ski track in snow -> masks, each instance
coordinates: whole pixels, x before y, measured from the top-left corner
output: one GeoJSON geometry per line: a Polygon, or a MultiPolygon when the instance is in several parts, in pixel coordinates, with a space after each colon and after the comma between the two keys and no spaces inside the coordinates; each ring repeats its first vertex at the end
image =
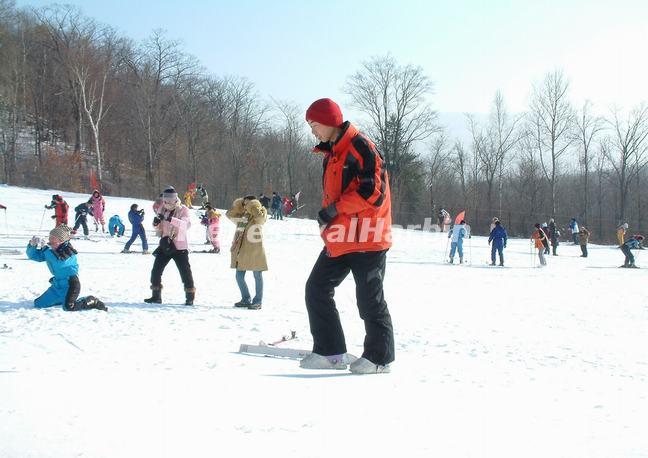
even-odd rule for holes
{"type": "MultiPolygon", "coordinates": [[[[237,354],[239,344],[275,340],[295,329],[298,338],[280,346],[309,349],[312,345],[303,298],[305,281],[322,246],[315,221],[305,220],[268,221],[263,230],[270,270],[264,274],[264,301],[262,311],[233,309],[232,304],[240,299],[227,251],[235,228],[223,215],[221,223],[221,254],[190,254],[197,291],[195,307],[185,307],[179,273],[171,262],[164,273],[163,305],[145,305],[153,257],[137,253],[118,255],[128,237],[115,240],[90,231],[94,241],[74,240],[79,253],[81,295],[93,294],[105,301],[110,311],[64,312],[61,308],[33,309],[33,300],[49,286],[46,265],[28,261],[23,251],[30,237],[37,233],[44,206],[56,191],[0,186],[0,202],[8,206],[8,228],[0,214],[0,265],[0,274],[0,457],[216,456],[227,452],[236,456],[301,457],[360,454],[374,456],[484,456],[593,457],[648,456],[648,309],[645,270],[617,269],[624,257],[615,247],[590,245],[590,257],[582,260],[579,247],[563,242],[558,257],[548,256],[548,268],[534,268],[527,240],[511,239],[505,252],[506,268],[486,266],[491,253],[484,237],[474,237],[465,243],[466,256],[473,264],[453,267],[442,261],[447,235],[395,229],[384,288],[394,323],[397,352],[391,375],[353,376],[347,372],[305,371],[295,361],[237,354]]],[[[350,352],[361,355],[364,330],[355,305],[355,286],[350,275],[335,293],[350,352]]],[[[116,213],[124,219],[134,201],[146,210],[145,225],[152,251],[158,242],[150,230],[153,213],[148,201],[107,196],[106,219],[116,213]]],[[[204,250],[204,229],[192,211],[191,250],[204,250]]],[[[87,195],[63,193],[72,211],[87,195]]],[[[45,237],[53,223],[47,210],[40,236],[45,237]]],[[[638,265],[648,261],[640,253],[638,265]]]]}

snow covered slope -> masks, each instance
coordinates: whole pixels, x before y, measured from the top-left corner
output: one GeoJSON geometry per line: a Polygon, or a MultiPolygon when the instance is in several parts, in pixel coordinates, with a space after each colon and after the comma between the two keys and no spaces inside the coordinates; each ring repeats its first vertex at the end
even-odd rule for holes
{"type": "MultiPolygon", "coordinates": [[[[533,267],[528,240],[510,240],[506,252],[507,268],[488,267],[489,250],[485,238],[475,237],[465,243],[470,266],[451,266],[442,262],[447,241],[444,234],[396,230],[384,285],[395,328],[397,355],[391,374],[368,376],[301,370],[296,361],[237,354],[239,344],[275,340],[295,329],[298,339],[281,345],[309,349],[312,343],[303,299],[305,281],[322,246],[316,223],[310,220],[268,221],[264,229],[270,271],[264,274],[265,290],[262,311],[233,309],[233,302],[240,300],[227,250],[235,226],[223,218],[221,225],[222,254],[193,253],[190,257],[197,288],[196,307],[184,307],[179,273],[171,263],[164,274],[163,306],[145,305],[153,257],[137,254],[119,255],[125,241],[90,233],[94,241],[74,241],[79,253],[82,294],[94,294],[106,302],[110,310],[67,313],[59,308],[35,310],[31,301],[49,286],[46,265],[27,260],[23,252],[28,240],[39,229],[43,207],[55,192],[0,186],[0,203],[8,206],[8,229],[0,211],[0,267],[6,263],[12,269],[0,269],[0,457],[8,457],[313,457],[352,456],[449,457],[453,456],[576,457],[648,456],[648,333],[647,270],[617,269],[624,257],[614,247],[590,246],[590,258],[580,258],[580,248],[564,243],[545,269],[533,267]]],[[[361,354],[364,330],[356,308],[354,283],[348,278],[336,293],[350,353],[361,354]]],[[[120,214],[123,219],[134,201],[147,210],[146,228],[151,228],[150,202],[107,196],[106,215],[120,214]]],[[[191,231],[191,249],[203,250],[204,229],[195,217],[191,231]]],[[[72,208],[88,195],[63,194],[72,208]]],[[[48,210],[40,235],[44,236],[53,224],[48,210]]],[[[642,252],[637,264],[648,263],[642,252]]]]}

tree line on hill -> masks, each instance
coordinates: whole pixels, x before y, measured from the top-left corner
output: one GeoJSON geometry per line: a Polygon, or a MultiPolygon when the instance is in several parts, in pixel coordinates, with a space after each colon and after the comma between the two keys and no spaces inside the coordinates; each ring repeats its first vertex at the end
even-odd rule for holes
{"type": "MultiPolygon", "coordinates": [[[[310,152],[314,142],[304,121],[305,107],[289,101],[278,101],[259,93],[251,80],[234,76],[224,77],[212,74],[162,30],[154,30],[147,39],[137,43],[67,5],[34,9],[18,9],[11,0],[0,0],[0,180],[9,184],[88,191],[90,174],[97,179],[105,194],[153,197],[168,183],[181,190],[186,183],[197,182],[208,188],[214,205],[226,206],[236,197],[252,193],[302,194],[303,214],[312,217],[320,208],[321,159],[310,152]]],[[[576,108],[569,99],[570,82],[562,71],[553,71],[532,86],[531,101],[525,113],[509,113],[502,92],[495,93],[488,118],[466,114],[470,140],[455,139],[441,126],[433,106],[434,84],[421,67],[401,64],[391,55],[367,58],[346,80],[344,91],[349,98],[340,103],[363,116],[352,120],[373,140],[384,155],[390,175],[395,223],[420,225],[425,217],[435,217],[440,208],[465,211],[474,233],[486,233],[491,218],[497,215],[513,235],[529,234],[534,223],[553,218],[564,227],[573,216],[592,231],[592,241],[612,241],[615,227],[628,221],[631,231],[641,232],[645,226],[646,193],[642,193],[648,160],[648,106],[641,101],[625,112],[612,108],[605,117],[598,116],[590,102],[576,108]]]]}

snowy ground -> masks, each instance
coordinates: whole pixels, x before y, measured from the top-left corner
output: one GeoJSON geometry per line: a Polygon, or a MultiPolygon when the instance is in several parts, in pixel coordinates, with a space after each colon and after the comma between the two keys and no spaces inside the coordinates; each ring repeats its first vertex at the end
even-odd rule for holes
{"type": "MultiPolygon", "coordinates": [[[[77,241],[83,294],[93,294],[107,301],[109,312],[66,313],[59,308],[32,309],[32,300],[49,286],[46,266],[27,260],[23,248],[38,229],[44,206],[55,192],[0,186],[0,202],[8,206],[8,229],[0,213],[0,267],[6,263],[12,269],[0,269],[0,457],[213,457],[217,456],[298,457],[359,456],[438,457],[458,456],[571,457],[647,457],[648,451],[648,311],[645,270],[617,269],[623,258],[618,248],[590,245],[590,257],[582,260],[579,248],[564,243],[545,269],[533,268],[527,240],[509,240],[505,268],[485,266],[489,253],[485,238],[473,237],[465,247],[472,265],[452,266],[442,263],[446,234],[396,230],[394,247],[390,252],[385,289],[395,328],[397,355],[391,374],[368,376],[301,370],[295,360],[265,358],[238,354],[239,344],[274,340],[294,329],[299,339],[283,346],[308,349],[312,346],[303,299],[304,283],[321,246],[315,222],[308,220],[268,221],[265,232],[270,271],[266,273],[263,309],[258,311],[232,309],[239,297],[227,250],[234,226],[223,217],[221,239],[224,254],[191,254],[197,292],[196,307],[182,307],[183,293],[178,273],[171,263],[164,275],[163,306],[146,305],[152,256],[118,254],[126,240],[90,235],[99,242],[77,241]]],[[[354,301],[354,284],[349,278],[336,293],[350,352],[360,354],[364,334],[354,301]]],[[[125,214],[134,201],[147,208],[147,228],[153,216],[147,201],[107,197],[106,215],[125,214]]],[[[203,250],[204,232],[196,216],[192,230],[192,249],[203,250]]],[[[62,193],[72,208],[88,197],[62,193]]],[[[48,210],[40,236],[52,226],[48,210]]]]}

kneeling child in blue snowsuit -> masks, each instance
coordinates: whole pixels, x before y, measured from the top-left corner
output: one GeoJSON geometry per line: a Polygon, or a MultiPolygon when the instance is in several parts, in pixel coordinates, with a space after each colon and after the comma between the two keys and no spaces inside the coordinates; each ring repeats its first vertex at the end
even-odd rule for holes
{"type": "Polygon", "coordinates": [[[90,309],[108,310],[103,303],[92,295],[78,299],[80,288],[80,284],[78,276],[78,264],[76,255],[77,251],[72,246],[69,241],[70,237],[68,226],[61,225],[49,232],[49,244],[39,248],[43,241],[37,237],[33,237],[28,244],[26,253],[29,259],[39,262],[46,262],[48,268],[53,276],[50,280],[51,286],[33,302],[36,308],[45,308],[60,305],[66,310],[70,311],[90,309]]]}
{"type": "Polygon", "coordinates": [[[119,237],[124,235],[125,230],[125,226],[121,219],[118,215],[115,215],[110,218],[109,223],[109,232],[112,237],[116,235],[119,237]]]}

